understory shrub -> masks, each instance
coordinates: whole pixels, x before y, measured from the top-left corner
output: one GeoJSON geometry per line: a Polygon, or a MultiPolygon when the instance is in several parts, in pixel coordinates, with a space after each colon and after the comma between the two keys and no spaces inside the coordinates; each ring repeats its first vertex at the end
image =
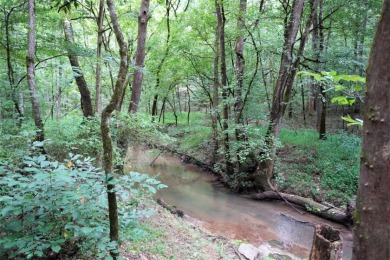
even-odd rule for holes
{"type": "MultiPolygon", "coordinates": [[[[117,246],[108,237],[109,231],[106,192],[107,177],[100,169],[93,166],[91,158],[83,158],[79,155],[70,154],[70,158],[63,163],[48,160],[45,155],[27,156],[23,158],[21,167],[17,167],[11,163],[4,160],[0,161],[0,259],[26,259],[51,256],[58,259],[60,254],[68,256],[71,252],[84,259],[110,258],[107,253],[117,246]]],[[[146,175],[133,172],[116,181],[108,175],[110,182],[115,182],[122,227],[136,227],[136,222],[139,217],[153,214],[149,209],[137,210],[137,203],[134,203],[134,196],[142,191],[152,193],[165,186],[158,181],[150,178],[146,175]]]]}

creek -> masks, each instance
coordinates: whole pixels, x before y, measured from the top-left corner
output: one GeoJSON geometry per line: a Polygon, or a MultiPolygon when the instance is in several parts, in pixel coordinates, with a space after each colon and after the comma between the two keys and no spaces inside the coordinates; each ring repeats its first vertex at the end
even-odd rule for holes
{"type": "Polygon", "coordinates": [[[231,239],[243,240],[257,246],[266,241],[281,244],[285,250],[302,258],[308,258],[312,242],[315,224],[326,223],[339,230],[343,238],[343,260],[351,259],[352,237],[351,232],[343,226],[323,219],[308,213],[301,214],[281,201],[255,201],[242,197],[235,193],[230,192],[217,181],[217,177],[203,171],[196,166],[188,164],[182,164],[178,158],[165,154],[160,154],[160,151],[142,147],[128,149],[126,170],[144,173],[155,176],[169,187],[159,191],[157,196],[162,198],[169,204],[175,206],[191,217],[202,221],[202,227],[214,234],[219,234],[231,239]]]}

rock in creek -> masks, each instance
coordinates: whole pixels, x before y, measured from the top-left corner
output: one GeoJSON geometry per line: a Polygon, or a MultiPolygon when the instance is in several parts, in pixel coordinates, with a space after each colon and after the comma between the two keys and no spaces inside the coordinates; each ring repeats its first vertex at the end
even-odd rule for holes
{"type": "Polygon", "coordinates": [[[246,259],[251,260],[263,260],[267,259],[286,260],[301,260],[301,259],[292,254],[281,249],[277,247],[273,246],[266,242],[266,243],[261,244],[258,248],[250,244],[246,244],[244,243],[239,246],[238,250],[246,259]]]}

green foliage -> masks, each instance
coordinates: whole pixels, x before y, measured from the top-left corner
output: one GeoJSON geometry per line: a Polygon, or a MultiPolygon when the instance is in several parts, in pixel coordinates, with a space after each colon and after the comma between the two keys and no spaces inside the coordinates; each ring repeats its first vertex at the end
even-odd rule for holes
{"type": "Polygon", "coordinates": [[[281,141],[286,146],[279,151],[280,161],[276,170],[277,173],[276,180],[281,189],[284,190],[293,188],[298,194],[313,198],[317,201],[330,201],[338,205],[346,205],[350,198],[356,194],[358,184],[359,172],[359,160],[361,142],[360,138],[353,135],[349,135],[344,133],[329,135],[326,141],[317,140],[316,134],[314,130],[304,130],[294,131],[283,129],[281,132],[281,141]]]}
{"type": "MultiPolygon", "coordinates": [[[[334,93],[341,93],[342,95],[335,96],[331,99],[331,103],[336,103],[340,105],[345,105],[352,106],[355,102],[357,98],[361,99],[362,93],[366,79],[358,75],[337,75],[337,71],[333,71],[327,72],[322,70],[320,74],[304,71],[298,72],[298,75],[313,77],[315,81],[326,86],[325,92],[334,91],[334,93]]],[[[360,119],[352,119],[349,115],[346,117],[340,117],[344,120],[348,122],[347,124],[348,126],[357,125],[361,127],[363,125],[363,121],[360,119]]]]}
{"type": "Polygon", "coordinates": [[[0,160],[3,159],[13,163],[21,160],[23,156],[27,155],[31,143],[35,136],[35,132],[33,126],[27,124],[23,124],[20,129],[17,125],[15,120],[11,119],[3,119],[0,123],[0,147],[1,145],[0,153],[0,160]]]}
{"type": "Polygon", "coordinates": [[[151,123],[149,116],[144,114],[139,113],[135,114],[121,113],[117,113],[112,120],[112,125],[111,130],[113,137],[114,141],[120,144],[135,143],[146,143],[165,144],[172,140],[165,134],[159,131],[158,125],[154,123],[151,123]]]}
{"type": "Polygon", "coordinates": [[[133,197],[142,189],[151,194],[166,186],[144,174],[134,173],[115,181],[111,177],[107,180],[105,175],[100,169],[93,166],[91,158],[82,159],[80,155],[71,155],[65,164],[57,161],[48,161],[45,155],[23,157],[23,167],[17,167],[8,162],[2,160],[0,164],[0,258],[24,257],[28,259],[57,253],[64,254],[69,250],[78,250],[80,256],[86,259],[105,257],[110,250],[116,247],[115,243],[109,241],[108,233],[106,187],[107,181],[116,184],[116,189],[119,199],[121,222],[121,227],[135,228],[136,220],[141,216],[147,216],[153,213],[149,210],[137,211],[137,204],[133,204],[133,197]]]}

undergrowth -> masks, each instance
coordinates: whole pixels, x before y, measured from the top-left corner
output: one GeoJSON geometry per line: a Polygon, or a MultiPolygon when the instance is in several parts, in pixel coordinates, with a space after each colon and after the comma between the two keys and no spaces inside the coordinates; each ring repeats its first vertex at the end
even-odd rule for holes
{"type": "Polygon", "coordinates": [[[313,130],[304,129],[297,131],[283,129],[281,132],[281,140],[285,147],[280,149],[276,180],[279,186],[283,190],[292,191],[301,195],[312,198],[318,201],[325,201],[333,203],[339,206],[345,206],[357,192],[358,181],[359,177],[359,160],[361,140],[358,136],[342,133],[329,135],[326,140],[318,140],[317,133],[313,130]]]}

